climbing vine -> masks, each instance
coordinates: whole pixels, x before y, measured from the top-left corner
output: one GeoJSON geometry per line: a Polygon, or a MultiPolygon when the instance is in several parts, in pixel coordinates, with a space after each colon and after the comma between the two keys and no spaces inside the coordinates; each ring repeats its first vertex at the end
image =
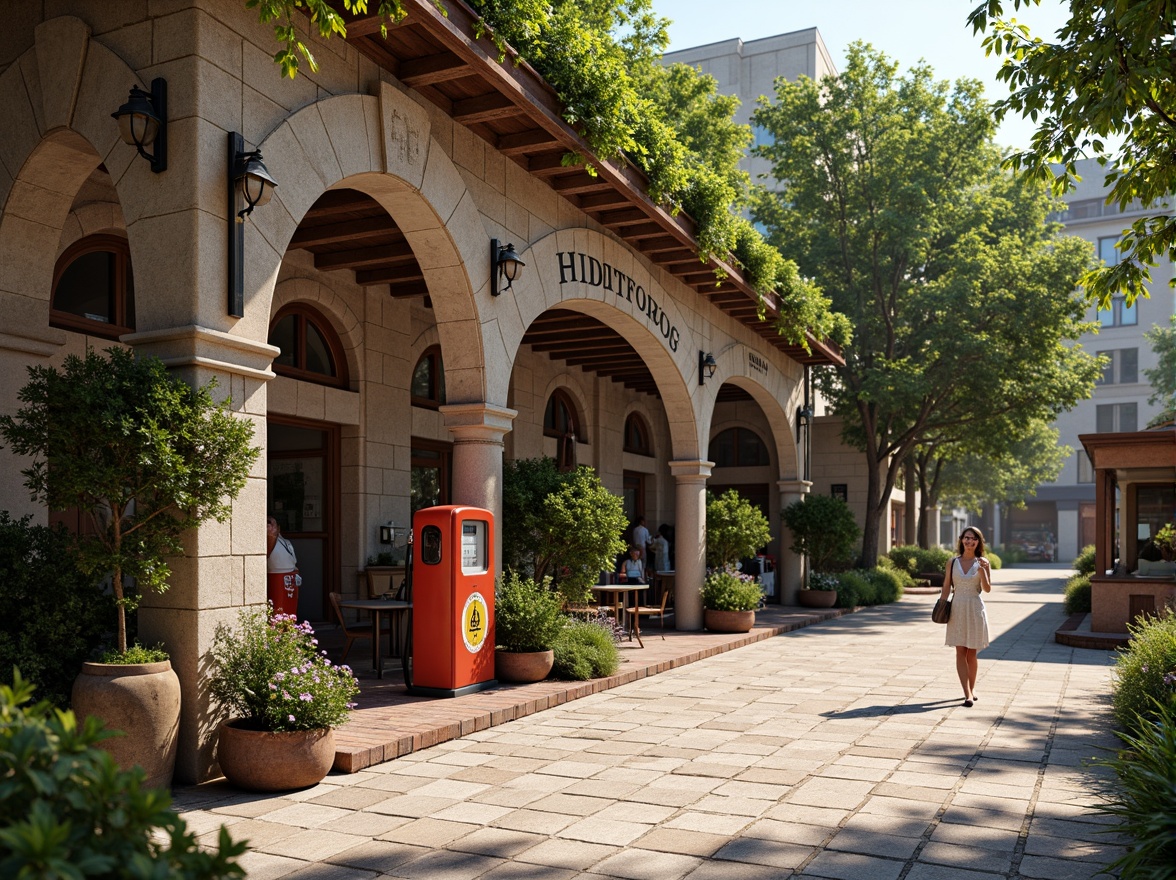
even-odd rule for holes
{"type": "MultiPolygon", "coordinates": [[[[535,68],[561,97],[566,121],[577,129],[600,159],[632,162],[648,176],[650,197],[673,214],[684,212],[695,221],[701,262],[715,257],[738,267],[761,299],[775,291],[779,308],[776,329],[792,343],[808,347],[806,331],[818,337],[843,336],[844,328],[829,310],[829,301],[741,215],[759,189],[738,166],[751,140],[750,127],[733,122],[738,99],[718,94],[715,79],[685,65],[662,66],[659,59],[668,45],[667,20],[654,14],[649,0],[467,0],[481,18],[478,35],[490,38],[504,61],[510,48],[535,68]]],[[[347,35],[343,18],[327,0],[245,0],[245,7],[258,10],[262,22],[274,22],[275,38],[284,47],[273,56],[285,76],[296,77],[302,59],[315,71],[317,64],[295,27],[295,11],[305,9],[312,27],[323,39],[347,35]]],[[[384,34],[407,14],[399,0],[341,0],[345,11],[363,15],[374,4],[384,34]]],[[[582,155],[569,154],[564,162],[595,171],[582,155]]],[[[432,0],[444,15],[442,0],[432,0]]]]}

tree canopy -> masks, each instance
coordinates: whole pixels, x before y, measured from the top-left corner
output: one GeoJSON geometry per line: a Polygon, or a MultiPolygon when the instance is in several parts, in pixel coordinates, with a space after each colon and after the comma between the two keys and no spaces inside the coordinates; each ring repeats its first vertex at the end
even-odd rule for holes
{"type": "Polygon", "coordinates": [[[1061,235],[1045,219],[1057,207],[1039,183],[1001,170],[989,110],[976,81],[937,82],[924,64],[899,77],[897,64],[860,42],[851,47],[843,74],[821,80],[777,81],[775,103],[765,98],[752,119],[772,133],[775,143],[757,149],[772,162],[775,187],[757,206],[756,215],[769,229],[771,242],[785,249],[854,325],[854,343],[846,351],[846,366],[823,371],[822,388],[835,412],[845,417],[845,439],[866,453],[868,510],[863,533],[863,562],[874,564],[881,518],[903,461],[922,441],[988,430],[1007,414],[1023,421],[1049,419],[1091,393],[1100,362],[1072,343],[1083,333],[1086,304],[1074,285],[1092,257],[1089,243],[1061,235]]]}
{"type": "Polygon", "coordinates": [[[1155,326],[1145,333],[1145,337],[1151,345],[1158,358],[1158,365],[1153,369],[1144,369],[1144,374],[1152,385],[1155,393],[1149,398],[1149,403],[1161,405],[1162,410],[1149,424],[1156,425],[1176,418],[1176,315],[1172,315],[1169,327],[1155,326]]]}
{"type": "MultiPolygon", "coordinates": [[[[1149,270],[1161,256],[1176,260],[1176,219],[1166,207],[1176,186],[1176,5],[1169,0],[1069,0],[1070,19],[1050,40],[1031,33],[1025,25],[1004,17],[1005,0],[986,0],[968,16],[975,33],[988,32],[983,42],[987,53],[1005,56],[998,78],[1010,85],[1010,94],[995,104],[997,121],[1011,112],[1030,117],[1038,125],[1029,147],[1008,156],[1008,166],[1051,184],[1055,193],[1065,193],[1076,180],[1075,161],[1094,156],[1107,167],[1108,202],[1122,209],[1141,206],[1155,210],[1135,221],[1120,245],[1121,259],[1116,265],[1091,268],[1080,282],[1106,307],[1114,294],[1123,292],[1129,302],[1146,293],[1149,270]]],[[[1041,0],[1008,0],[1013,11],[1041,0]]]]}

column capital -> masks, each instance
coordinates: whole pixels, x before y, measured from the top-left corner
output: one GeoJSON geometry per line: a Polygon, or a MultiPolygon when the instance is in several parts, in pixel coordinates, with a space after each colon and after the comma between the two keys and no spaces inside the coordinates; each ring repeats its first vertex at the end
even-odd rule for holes
{"type": "Polygon", "coordinates": [[[240,375],[265,381],[275,377],[269,365],[281,352],[280,348],[244,337],[197,325],[187,325],[127,334],[120,337],[120,341],[131,346],[139,353],[156,356],[168,367],[200,367],[217,372],[240,375]]]}
{"type": "Polygon", "coordinates": [[[780,480],[776,483],[778,490],[782,493],[790,493],[800,495],[805,495],[810,493],[813,482],[801,479],[797,480],[780,480]]]}
{"type": "Polygon", "coordinates": [[[709,461],[699,460],[671,460],[668,464],[672,474],[678,483],[697,482],[704,482],[710,477],[714,463],[709,461]]]}
{"type": "Polygon", "coordinates": [[[454,437],[456,442],[484,442],[501,443],[505,434],[512,430],[512,423],[517,414],[517,410],[486,403],[476,402],[443,405],[439,409],[446,427],[454,437]]]}

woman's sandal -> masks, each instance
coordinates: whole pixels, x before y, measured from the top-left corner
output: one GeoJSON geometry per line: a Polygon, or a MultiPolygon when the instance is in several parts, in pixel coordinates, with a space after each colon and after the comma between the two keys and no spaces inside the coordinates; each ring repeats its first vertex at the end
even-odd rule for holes
{"type": "Polygon", "coordinates": [[[966,707],[972,707],[973,705],[973,700],[971,699],[965,699],[963,702],[963,706],[966,707]]]}

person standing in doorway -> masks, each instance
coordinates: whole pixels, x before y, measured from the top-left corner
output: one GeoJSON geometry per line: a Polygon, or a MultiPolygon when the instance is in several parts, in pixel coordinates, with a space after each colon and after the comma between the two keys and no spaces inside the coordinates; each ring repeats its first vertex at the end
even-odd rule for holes
{"type": "Polygon", "coordinates": [[[969,527],[962,532],[957,545],[957,555],[948,563],[940,598],[947,600],[950,591],[954,593],[945,644],[955,648],[957,673],[964,693],[964,707],[971,707],[977,699],[975,689],[978,673],[977,651],[990,645],[985,605],[981,594],[991,591],[991,568],[985,554],[984,540],[979,528],[969,527]]]}
{"type": "Polygon", "coordinates": [[[640,549],[640,558],[648,570],[648,548],[651,536],[649,531],[645,524],[645,516],[637,516],[632,533],[632,544],[640,549]]]}
{"type": "Polygon", "coordinates": [[[267,520],[267,598],[272,606],[273,613],[297,615],[299,586],[301,581],[298,571],[296,555],[291,542],[281,534],[280,527],[275,517],[269,516],[267,520]]]}

